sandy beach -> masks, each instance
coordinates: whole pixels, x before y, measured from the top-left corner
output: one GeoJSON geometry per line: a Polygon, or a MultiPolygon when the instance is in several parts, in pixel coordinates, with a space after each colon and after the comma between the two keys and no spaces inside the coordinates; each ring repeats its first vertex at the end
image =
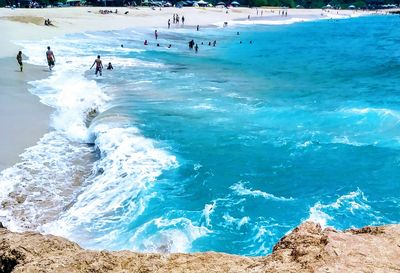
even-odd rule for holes
{"type": "Polygon", "coordinates": [[[24,149],[34,145],[44,133],[48,131],[49,125],[49,116],[52,109],[40,103],[38,98],[28,92],[29,85],[28,82],[34,80],[46,77],[49,72],[44,72],[47,67],[29,65],[25,65],[25,69],[30,72],[26,73],[19,72],[14,58],[2,58],[0,61],[0,80],[1,84],[0,101],[0,123],[3,128],[0,134],[0,171],[15,164],[18,160],[18,155],[22,153],[24,149]]]}

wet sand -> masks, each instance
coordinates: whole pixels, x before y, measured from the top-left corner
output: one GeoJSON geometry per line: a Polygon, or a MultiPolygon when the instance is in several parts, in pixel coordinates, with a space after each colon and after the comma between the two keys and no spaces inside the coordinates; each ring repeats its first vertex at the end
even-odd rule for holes
{"type": "Polygon", "coordinates": [[[46,72],[46,67],[28,65],[24,63],[24,72],[19,72],[17,63],[14,58],[2,58],[0,61],[0,134],[0,171],[17,163],[21,153],[27,148],[34,145],[49,129],[49,122],[52,109],[44,104],[40,103],[39,99],[28,91],[29,84],[26,82],[47,77],[49,72],[46,72]]]}

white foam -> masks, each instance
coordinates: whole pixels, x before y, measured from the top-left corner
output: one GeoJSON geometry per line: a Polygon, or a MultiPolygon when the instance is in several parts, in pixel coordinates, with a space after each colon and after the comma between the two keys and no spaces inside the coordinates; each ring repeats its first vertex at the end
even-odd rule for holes
{"type": "Polygon", "coordinates": [[[318,202],[312,207],[310,209],[309,214],[308,221],[312,221],[318,223],[323,227],[330,226],[330,222],[334,220],[334,214],[330,215],[329,212],[333,213],[346,211],[350,213],[351,215],[355,215],[359,210],[367,211],[371,209],[369,205],[366,202],[368,201],[363,192],[359,188],[357,190],[341,196],[334,202],[327,204],[322,204],[318,202]]]}
{"type": "Polygon", "coordinates": [[[327,206],[323,206],[321,203],[317,202],[314,206],[310,208],[308,221],[312,221],[313,222],[318,223],[323,227],[327,227],[328,225],[328,221],[332,220],[333,218],[326,213],[321,210],[327,206]]]}
{"type": "Polygon", "coordinates": [[[88,185],[78,197],[74,205],[62,215],[58,221],[44,226],[44,231],[81,241],[81,237],[73,232],[78,225],[82,228],[92,223],[96,223],[97,232],[106,232],[110,225],[119,228],[125,224],[127,225],[143,213],[147,202],[154,196],[146,193],[163,171],[178,166],[176,158],[165,151],[155,147],[155,143],[151,140],[143,137],[137,129],[132,127],[126,128],[111,128],[116,124],[109,123],[94,126],[93,132],[96,136],[95,144],[101,153],[101,159],[96,162],[94,173],[98,174],[89,179],[88,185]]]}
{"type": "Polygon", "coordinates": [[[21,231],[25,229],[33,229],[48,221],[55,220],[67,204],[71,202],[79,190],[85,176],[90,169],[90,162],[93,151],[91,147],[77,143],[71,143],[65,135],[59,132],[51,132],[42,137],[36,145],[27,149],[20,155],[21,161],[12,167],[4,170],[0,174],[0,200],[7,205],[0,208],[0,221],[13,231],[21,231]]]}
{"type": "Polygon", "coordinates": [[[393,117],[400,121],[400,115],[399,111],[394,110],[385,108],[371,108],[368,107],[364,108],[346,108],[340,109],[341,112],[359,115],[375,114],[382,117],[393,117]]]}
{"type": "Polygon", "coordinates": [[[243,226],[249,223],[250,219],[250,217],[246,216],[244,217],[243,217],[239,220],[237,228],[239,229],[243,226]]]}
{"type": "Polygon", "coordinates": [[[199,238],[205,236],[211,232],[205,226],[197,226],[190,220],[184,217],[171,219],[161,217],[152,220],[139,227],[130,239],[133,250],[147,252],[176,253],[189,252],[191,249],[192,243],[199,238]]]}
{"type": "MultiPolygon", "coordinates": [[[[335,14],[328,12],[322,12],[321,14],[311,15],[306,15],[302,17],[282,17],[277,15],[275,16],[254,19],[248,20],[232,20],[228,21],[228,26],[237,25],[287,25],[302,22],[307,22],[321,20],[323,20],[336,19],[334,20],[353,18],[370,15],[368,14],[357,13],[349,14],[335,14]]],[[[223,27],[225,22],[218,22],[212,25],[219,27],[223,27]]]]}
{"type": "Polygon", "coordinates": [[[332,143],[343,144],[347,145],[356,146],[358,147],[368,145],[368,144],[363,143],[353,140],[352,140],[347,136],[334,136],[332,140],[332,143]]]}
{"type": "Polygon", "coordinates": [[[251,219],[249,216],[244,216],[241,218],[237,218],[233,217],[227,212],[222,216],[222,220],[223,218],[225,222],[223,225],[225,229],[226,228],[232,227],[236,229],[236,230],[240,230],[241,228],[249,223],[251,219]]]}
{"type": "Polygon", "coordinates": [[[199,104],[194,106],[191,108],[198,110],[203,110],[219,112],[223,112],[223,109],[219,108],[214,105],[207,103],[201,103],[199,104]]]}
{"type": "Polygon", "coordinates": [[[245,183],[241,182],[238,182],[230,187],[231,190],[235,191],[235,193],[241,196],[247,196],[260,197],[271,200],[280,201],[290,201],[294,199],[292,197],[288,198],[284,197],[278,197],[272,194],[264,192],[260,190],[256,190],[250,189],[245,187],[245,183]]]}
{"type": "Polygon", "coordinates": [[[214,211],[216,208],[216,202],[215,200],[211,203],[213,204],[206,204],[203,210],[203,215],[205,219],[206,225],[207,226],[211,226],[211,223],[210,216],[214,211]]]}

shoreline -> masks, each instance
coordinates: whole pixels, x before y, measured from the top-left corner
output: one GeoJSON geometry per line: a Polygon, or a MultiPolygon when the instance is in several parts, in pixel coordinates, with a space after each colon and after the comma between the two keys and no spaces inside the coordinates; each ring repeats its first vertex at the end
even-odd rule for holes
{"type": "Polygon", "coordinates": [[[46,67],[36,66],[24,63],[24,72],[19,72],[15,58],[0,58],[0,82],[2,82],[2,91],[0,94],[0,123],[4,129],[0,134],[0,172],[5,169],[14,165],[19,161],[19,156],[25,149],[35,145],[43,135],[49,131],[50,114],[52,113],[53,109],[41,103],[38,97],[29,92],[30,86],[28,82],[45,78],[49,74],[45,71],[46,67]]]}
{"type": "Polygon", "coordinates": [[[232,8],[226,14],[226,9],[185,7],[186,8],[164,8],[160,10],[148,8],[107,7],[107,9],[114,10],[118,9],[118,14],[99,14],[100,7],[71,7],[65,8],[21,9],[12,9],[0,8],[0,24],[5,32],[0,37],[0,43],[4,45],[0,57],[9,57],[15,55],[19,48],[14,42],[20,40],[44,40],[59,37],[66,34],[81,33],[92,31],[108,31],[142,27],[149,28],[163,28],[167,31],[167,22],[175,13],[185,16],[185,25],[171,25],[171,29],[195,28],[198,24],[201,28],[223,26],[223,22],[245,22],[249,24],[257,24],[261,21],[269,21],[274,25],[279,18],[280,24],[293,18],[300,22],[303,17],[307,20],[316,20],[332,18],[336,19],[375,14],[375,12],[366,11],[340,10],[340,14],[335,14],[318,9],[289,9],[288,17],[279,16],[276,12],[280,8],[265,8],[264,16],[257,16],[256,9],[248,8],[232,8]],[[54,26],[43,26],[44,18],[50,18],[54,26]],[[249,15],[255,20],[247,20],[249,15]],[[18,28],[18,32],[13,31],[18,28]]]}

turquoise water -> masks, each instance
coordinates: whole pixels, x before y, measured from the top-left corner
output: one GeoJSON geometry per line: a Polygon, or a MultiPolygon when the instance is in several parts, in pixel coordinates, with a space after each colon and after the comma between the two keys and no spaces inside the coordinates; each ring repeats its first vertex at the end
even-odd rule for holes
{"type": "MultiPolygon", "coordinates": [[[[129,30],[73,35],[55,43],[53,47],[60,56],[61,47],[67,65],[58,71],[60,78],[72,80],[75,72],[67,68],[81,69],[91,86],[65,82],[69,88],[64,95],[79,90],[80,94],[99,98],[98,91],[106,97],[92,105],[98,105],[100,113],[93,121],[85,136],[76,136],[59,124],[69,124],[62,116],[87,98],[60,108],[52,125],[79,142],[94,142],[99,159],[95,164],[93,172],[77,195],[75,202],[60,215],[59,220],[45,227],[45,231],[67,236],[90,248],[125,249],[166,252],[219,251],[253,256],[267,254],[281,237],[305,220],[313,220],[339,229],[400,222],[400,176],[400,103],[400,21],[399,17],[377,16],[342,20],[328,20],[276,26],[265,25],[193,30],[159,30],[161,47],[156,47],[152,37],[152,30],[129,30]],[[105,63],[112,61],[115,69],[98,78],[88,68],[97,54],[101,55],[105,63]],[[199,43],[199,53],[195,53],[186,47],[190,38],[199,43]],[[217,40],[217,47],[208,46],[208,41],[217,40]],[[143,47],[143,39],[149,39],[150,46],[143,47]]],[[[39,89],[35,92],[45,100],[61,93],[56,89],[39,89]]]]}

